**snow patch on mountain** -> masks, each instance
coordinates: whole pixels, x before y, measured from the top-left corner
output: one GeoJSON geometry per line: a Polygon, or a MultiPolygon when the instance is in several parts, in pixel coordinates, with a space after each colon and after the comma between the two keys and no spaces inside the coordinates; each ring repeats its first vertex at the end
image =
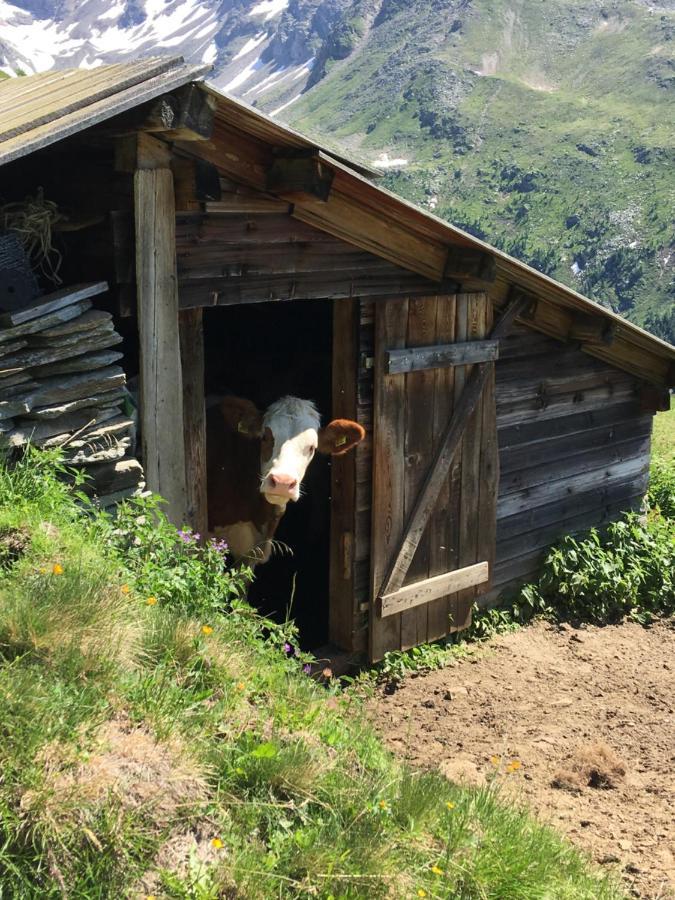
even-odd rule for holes
{"type": "Polygon", "coordinates": [[[233,57],[233,62],[245,56],[260,45],[260,44],[266,40],[267,36],[267,32],[261,32],[261,33],[248,40],[233,57]]]}
{"type": "Polygon", "coordinates": [[[262,0],[258,3],[250,10],[249,15],[252,17],[264,15],[263,21],[267,21],[285,10],[289,4],[289,0],[262,0]]]}

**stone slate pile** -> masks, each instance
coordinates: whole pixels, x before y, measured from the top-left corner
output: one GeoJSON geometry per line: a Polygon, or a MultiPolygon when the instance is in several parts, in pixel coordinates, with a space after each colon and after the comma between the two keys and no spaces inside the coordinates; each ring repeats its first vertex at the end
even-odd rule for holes
{"type": "Polygon", "coordinates": [[[132,456],[136,423],[125,411],[127,400],[125,372],[118,364],[123,354],[116,349],[123,339],[114,329],[111,313],[93,308],[92,297],[107,290],[105,281],[65,289],[33,301],[30,307],[0,314],[0,444],[5,448],[19,450],[29,444],[43,448],[61,448],[66,464],[85,471],[88,477],[81,489],[105,508],[145,488],[142,467],[132,456]]]}

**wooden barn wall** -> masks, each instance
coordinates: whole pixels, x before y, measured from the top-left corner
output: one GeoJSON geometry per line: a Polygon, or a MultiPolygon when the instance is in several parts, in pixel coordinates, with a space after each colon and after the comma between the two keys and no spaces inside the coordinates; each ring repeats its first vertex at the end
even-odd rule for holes
{"type": "Polygon", "coordinates": [[[635,378],[576,349],[574,345],[561,343],[518,326],[501,345],[496,371],[497,422],[500,453],[500,480],[497,529],[497,553],[492,592],[483,601],[492,601],[536,572],[547,547],[564,535],[612,520],[620,511],[638,507],[647,488],[652,414],[640,411],[639,384],[635,378]]]}

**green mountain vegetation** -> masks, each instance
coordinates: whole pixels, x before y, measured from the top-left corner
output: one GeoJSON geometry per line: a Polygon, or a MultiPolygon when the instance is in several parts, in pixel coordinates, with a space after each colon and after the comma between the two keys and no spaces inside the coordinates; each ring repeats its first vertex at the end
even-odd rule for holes
{"type": "MultiPolygon", "coordinates": [[[[311,87],[281,115],[294,126],[373,161],[383,152],[409,163],[388,170],[383,184],[671,341],[675,341],[675,233],[672,222],[675,205],[675,9],[672,4],[634,0],[562,0],[556,4],[532,0],[385,0],[380,4],[354,0],[317,56],[311,87]]],[[[275,98],[266,95],[265,106],[274,107],[275,98]]]]}
{"type": "Polygon", "coordinates": [[[115,520],[82,507],[60,478],[57,457],[34,452],[12,469],[0,465],[0,708],[3,738],[0,747],[0,898],[161,898],[177,900],[217,900],[221,898],[413,898],[554,897],[558,900],[618,900],[623,891],[553,831],[500,794],[497,774],[487,788],[459,787],[435,772],[413,772],[386,752],[363,717],[357,694],[343,692],[327,670],[319,681],[306,672],[307,660],[293,649],[294,629],[261,619],[241,597],[248,577],[228,568],[226,550],[216,541],[201,547],[190,532],[176,532],[157,511],[155,501],[125,504],[115,520]]]}

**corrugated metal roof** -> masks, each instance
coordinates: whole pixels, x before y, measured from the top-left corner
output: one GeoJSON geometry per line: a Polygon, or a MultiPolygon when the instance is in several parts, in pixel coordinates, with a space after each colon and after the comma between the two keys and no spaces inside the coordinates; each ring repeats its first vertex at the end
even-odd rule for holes
{"type": "Polygon", "coordinates": [[[0,81],[0,165],[26,155],[201,77],[211,67],[185,64],[182,57],[163,57],[98,67],[93,69],[52,70],[32,76],[11,78],[0,81]]]}

